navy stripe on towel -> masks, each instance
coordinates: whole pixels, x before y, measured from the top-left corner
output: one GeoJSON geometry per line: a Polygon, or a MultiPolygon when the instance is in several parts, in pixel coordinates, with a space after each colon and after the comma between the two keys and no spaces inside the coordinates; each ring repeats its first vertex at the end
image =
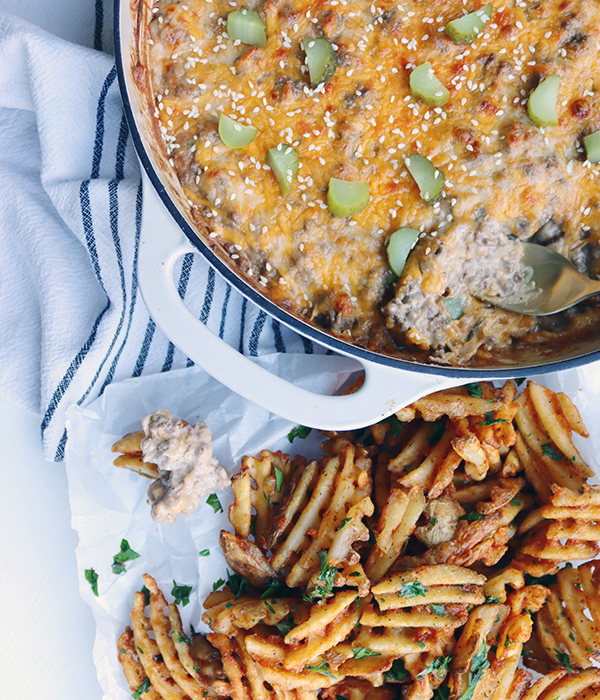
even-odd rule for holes
{"type": "Polygon", "coordinates": [[[65,429],[62,436],[57,448],[54,459],[55,462],[60,462],[64,460],[65,456],[65,450],[67,439],[67,430],[65,429]]]}
{"type": "Polygon", "coordinates": [[[106,96],[116,77],[116,68],[114,65],[108,74],[102,87],[97,107],[96,129],[93,155],[91,179],[99,179],[100,165],[102,157],[105,129],[105,123],[104,121],[106,96]]]}
{"type": "Polygon", "coordinates": [[[62,379],[55,391],[49,403],[41,423],[41,434],[43,435],[51,420],[61,399],[63,397],[75,375],[93,344],[96,338],[99,326],[106,312],[107,312],[111,304],[107,304],[98,316],[94,324],[91,332],[88,338],[69,366],[62,379]]]}
{"type": "Polygon", "coordinates": [[[102,39],[104,19],[104,13],[103,0],[95,0],[95,15],[94,38],[94,49],[101,51],[103,50],[102,39]]]}
{"type": "Polygon", "coordinates": [[[213,268],[209,266],[208,273],[208,277],[206,290],[203,304],[199,318],[202,323],[207,324],[213,300],[215,285],[215,272],[213,268]]]}
{"type": "Polygon", "coordinates": [[[305,354],[313,354],[314,352],[314,347],[311,339],[300,336],[302,340],[305,354]]]}
{"type": "Polygon", "coordinates": [[[275,345],[277,351],[281,353],[285,353],[286,349],[281,332],[281,326],[278,320],[274,319],[272,321],[272,327],[275,345]]]}
{"type": "Polygon", "coordinates": [[[256,357],[258,354],[258,345],[260,337],[266,321],[267,316],[265,312],[261,310],[258,315],[251,333],[249,341],[249,355],[256,357]]]}
{"type": "Polygon", "coordinates": [[[151,344],[156,330],[156,323],[150,318],[146,328],[146,330],[140,351],[131,377],[138,377],[142,374],[150,349],[151,344]]]}
{"type": "Polygon", "coordinates": [[[246,317],[247,305],[247,299],[244,298],[242,304],[240,322],[239,352],[243,354],[244,350],[244,337],[246,317]]]}
{"type": "Polygon", "coordinates": [[[220,325],[219,332],[219,336],[222,340],[224,336],[228,305],[231,293],[231,287],[227,282],[226,286],[226,290],[223,304],[222,308],[220,325]]]}

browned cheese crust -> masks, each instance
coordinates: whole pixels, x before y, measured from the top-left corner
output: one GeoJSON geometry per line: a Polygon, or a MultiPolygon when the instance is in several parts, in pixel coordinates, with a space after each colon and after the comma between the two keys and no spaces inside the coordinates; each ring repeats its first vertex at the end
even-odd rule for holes
{"type": "Polygon", "coordinates": [[[520,346],[571,342],[584,334],[597,333],[598,308],[593,301],[540,325],[533,319],[492,308],[468,294],[472,286],[509,290],[518,278],[519,239],[551,245],[590,277],[600,278],[598,167],[587,161],[581,138],[600,129],[600,100],[596,85],[600,71],[600,2],[571,0],[495,0],[492,18],[473,45],[456,45],[443,32],[448,21],[484,6],[483,0],[246,0],[156,0],[146,29],[156,116],[169,158],[185,190],[193,216],[207,221],[212,237],[277,303],[342,338],[384,353],[407,348],[417,356],[454,364],[485,364],[500,347],[514,353],[520,346]],[[327,187],[331,177],[369,182],[370,203],[362,213],[350,218],[335,218],[327,208],[327,187]],[[336,48],[339,65],[332,80],[319,90],[311,90],[301,39],[325,36],[336,48]],[[541,129],[527,117],[527,100],[532,91],[547,75],[559,75],[558,126],[541,129]],[[414,153],[422,154],[445,173],[446,183],[442,198],[432,206],[424,202],[404,160],[414,153]],[[258,11],[266,25],[268,40],[265,49],[231,40],[226,31],[227,13],[244,7],[258,11]],[[432,107],[409,93],[410,71],[428,61],[451,95],[444,107],[432,107]],[[301,166],[290,193],[283,196],[265,155],[281,142],[296,148],[301,166]],[[385,248],[391,233],[406,225],[422,232],[399,281],[390,271],[385,248]],[[259,130],[252,144],[240,149],[229,149],[218,136],[218,119],[221,112],[259,130]],[[460,298],[465,314],[453,320],[445,300],[460,298]]]}

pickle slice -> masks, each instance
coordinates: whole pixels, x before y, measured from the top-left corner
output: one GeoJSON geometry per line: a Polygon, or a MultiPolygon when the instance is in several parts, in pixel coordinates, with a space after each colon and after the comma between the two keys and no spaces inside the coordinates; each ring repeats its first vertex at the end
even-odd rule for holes
{"type": "Polygon", "coordinates": [[[367,207],[370,200],[370,194],[368,182],[364,181],[347,181],[334,178],[330,178],[327,197],[327,205],[332,215],[342,218],[353,216],[360,213],[367,207]]]}
{"type": "Polygon", "coordinates": [[[246,44],[258,46],[264,48],[267,42],[267,36],[266,25],[258,13],[251,10],[243,9],[234,11],[228,14],[227,19],[227,33],[230,39],[234,40],[238,40],[246,44]]]}
{"type": "Polygon", "coordinates": [[[456,297],[448,297],[443,300],[446,308],[452,320],[459,320],[464,314],[465,307],[466,303],[464,297],[460,296],[456,297]]]}
{"type": "Polygon", "coordinates": [[[537,86],[532,92],[529,97],[527,105],[528,115],[532,122],[541,127],[546,127],[558,125],[558,116],[556,110],[557,97],[560,80],[559,76],[555,75],[550,75],[537,86]]]}
{"type": "Polygon", "coordinates": [[[268,164],[273,171],[278,182],[283,195],[287,195],[290,191],[298,170],[298,155],[297,150],[287,144],[281,144],[269,150],[266,159],[268,164]]]}
{"type": "Polygon", "coordinates": [[[588,161],[595,163],[600,162],[600,130],[584,137],[583,141],[588,161]]]}
{"type": "Polygon", "coordinates": [[[338,59],[337,54],[333,47],[327,39],[323,38],[302,39],[302,47],[306,55],[306,62],[308,67],[311,86],[314,89],[321,85],[327,84],[332,78],[336,71],[338,64],[338,59]]]}
{"type": "Polygon", "coordinates": [[[256,128],[240,124],[233,119],[221,113],[219,117],[218,131],[221,139],[226,146],[233,149],[242,148],[250,144],[254,139],[258,132],[256,128]]]}
{"type": "Polygon", "coordinates": [[[445,33],[455,44],[470,44],[475,41],[486,25],[492,16],[493,8],[492,2],[485,5],[485,6],[478,10],[451,21],[444,28],[445,33]]]}
{"type": "Polygon", "coordinates": [[[428,104],[435,107],[444,105],[449,99],[450,93],[435,75],[431,64],[427,62],[419,66],[412,71],[410,77],[410,90],[413,96],[422,99],[428,104]]]}
{"type": "Polygon", "coordinates": [[[418,154],[411,154],[405,161],[406,166],[416,182],[419,188],[422,199],[431,205],[438,200],[442,194],[445,182],[445,177],[443,172],[437,168],[426,158],[418,154]]]}
{"type": "Polygon", "coordinates": [[[393,272],[400,278],[404,267],[409,254],[418,239],[420,232],[416,229],[408,227],[404,227],[395,231],[390,235],[387,246],[387,252],[388,262],[393,272]]]}

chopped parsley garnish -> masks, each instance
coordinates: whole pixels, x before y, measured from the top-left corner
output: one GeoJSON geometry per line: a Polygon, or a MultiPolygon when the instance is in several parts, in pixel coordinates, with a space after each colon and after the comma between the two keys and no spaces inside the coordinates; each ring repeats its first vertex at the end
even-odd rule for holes
{"type": "Polygon", "coordinates": [[[214,582],[212,586],[213,591],[216,591],[226,584],[224,579],[221,578],[214,582]]]}
{"type": "Polygon", "coordinates": [[[431,604],[429,607],[432,612],[438,615],[443,616],[446,614],[444,605],[436,604],[431,604]]]}
{"type": "Polygon", "coordinates": [[[208,549],[204,549],[199,552],[199,556],[202,557],[206,557],[210,555],[210,550],[208,549]]]}
{"type": "Polygon", "coordinates": [[[312,601],[315,597],[319,597],[323,598],[332,593],[333,589],[334,581],[337,570],[335,566],[331,566],[328,564],[326,551],[317,552],[318,554],[320,564],[319,573],[316,580],[320,582],[315,588],[312,594],[307,598],[312,601]]]}
{"type": "Polygon", "coordinates": [[[458,520],[461,521],[461,520],[468,521],[476,521],[485,519],[488,515],[477,513],[479,512],[474,511],[473,512],[460,516],[458,520]]]}
{"type": "Polygon", "coordinates": [[[435,526],[437,522],[437,519],[434,517],[430,517],[429,520],[429,524],[435,526]]]}
{"type": "Polygon", "coordinates": [[[525,376],[520,378],[517,378],[515,381],[517,386],[521,386],[526,380],[525,376]]]}
{"type": "Polygon", "coordinates": [[[351,521],[351,518],[344,518],[340,523],[336,529],[336,532],[342,529],[347,523],[351,521]]]}
{"type": "Polygon", "coordinates": [[[276,626],[279,631],[284,637],[296,626],[293,620],[288,619],[285,619],[276,624],[276,626]]]}
{"type": "Polygon", "coordinates": [[[284,475],[283,473],[278,467],[274,466],[275,475],[276,479],[276,486],[277,490],[279,493],[281,492],[284,480],[284,475]]]}
{"type": "Polygon", "coordinates": [[[501,601],[500,597],[488,596],[485,600],[485,604],[493,604],[500,603],[501,601]]]}
{"type": "Polygon", "coordinates": [[[113,563],[111,567],[112,573],[116,575],[120,574],[126,571],[125,562],[131,561],[140,557],[140,554],[131,549],[127,540],[123,539],[120,546],[120,551],[113,558],[113,563]]]}
{"type": "Polygon", "coordinates": [[[516,506],[520,506],[521,504],[519,498],[514,498],[510,500],[510,505],[516,506]]]}
{"type": "Polygon", "coordinates": [[[484,675],[486,669],[490,667],[490,664],[487,657],[488,651],[484,641],[479,651],[473,657],[469,674],[468,683],[468,687],[464,694],[458,700],[471,700],[477,685],[484,675]]]}
{"type": "Polygon", "coordinates": [[[239,574],[231,574],[228,570],[227,574],[228,578],[227,583],[234,594],[236,600],[239,599],[242,594],[248,592],[249,588],[249,583],[247,579],[239,574]]]}
{"type": "Polygon", "coordinates": [[[337,680],[338,676],[334,675],[331,670],[329,664],[325,661],[321,661],[317,666],[311,666],[307,665],[306,668],[307,670],[316,672],[321,674],[329,678],[337,680]]]}
{"type": "Polygon", "coordinates": [[[481,385],[477,383],[472,383],[467,386],[468,393],[470,397],[479,398],[483,398],[483,393],[481,385]]]}
{"type": "Polygon", "coordinates": [[[417,677],[421,677],[430,673],[435,673],[440,676],[445,675],[447,672],[450,663],[452,659],[452,655],[446,657],[440,656],[433,660],[424,670],[419,673],[417,677]]]}
{"type": "Polygon", "coordinates": [[[178,584],[173,580],[173,588],[171,594],[174,598],[176,604],[180,604],[185,607],[190,601],[189,597],[192,590],[192,586],[183,585],[178,584]]]}
{"type": "Polygon", "coordinates": [[[564,456],[560,451],[554,450],[551,443],[547,443],[542,446],[542,453],[547,456],[548,456],[558,461],[562,460],[564,456]]]}
{"type": "Polygon", "coordinates": [[[266,583],[266,590],[260,595],[260,600],[264,600],[274,598],[290,597],[294,592],[281,580],[274,578],[269,578],[266,583]]]}
{"type": "Polygon", "coordinates": [[[146,677],[142,682],[135,692],[131,693],[134,700],[138,700],[142,694],[147,692],[151,687],[150,679],[146,677]]]}
{"type": "Polygon", "coordinates": [[[450,695],[450,691],[448,686],[442,685],[434,691],[434,696],[433,694],[432,700],[449,700],[450,695]]]}
{"type": "Polygon", "coordinates": [[[384,677],[385,681],[403,681],[409,674],[405,667],[404,663],[402,659],[395,659],[389,671],[384,673],[384,677]]]}
{"type": "Polygon", "coordinates": [[[392,414],[383,422],[387,423],[390,427],[391,432],[393,437],[399,437],[401,433],[402,428],[402,424],[396,415],[392,414]]]}
{"type": "Polygon", "coordinates": [[[144,584],[140,590],[140,592],[144,594],[145,602],[146,606],[150,604],[150,592],[144,584]]]}
{"type": "Polygon", "coordinates": [[[429,445],[432,447],[436,445],[440,440],[444,433],[446,428],[446,424],[444,420],[438,421],[434,424],[432,433],[428,440],[429,445]]]}
{"type": "Polygon", "coordinates": [[[368,546],[374,546],[376,543],[376,538],[373,530],[370,525],[367,525],[368,531],[369,531],[369,535],[368,546]]]}
{"type": "Polygon", "coordinates": [[[377,656],[382,655],[378,652],[373,651],[365,647],[354,647],[353,650],[353,655],[354,659],[360,659],[373,656],[377,656]]]}
{"type": "Polygon", "coordinates": [[[208,496],[206,503],[211,506],[216,514],[223,512],[223,508],[217,495],[214,493],[208,496]]]}
{"type": "Polygon", "coordinates": [[[493,425],[499,423],[508,423],[507,419],[499,418],[494,418],[493,412],[489,411],[490,412],[486,412],[484,421],[475,423],[475,425],[493,425]]]}
{"type": "Polygon", "coordinates": [[[85,569],[85,577],[86,581],[90,584],[92,591],[96,597],[99,595],[98,590],[98,575],[93,568],[85,569]]]}
{"type": "Polygon", "coordinates": [[[304,439],[308,437],[312,431],[312,429],[304,426],[299,425],[292,429],[288,434],[288,439],[291,444],[297,438],[304,439]]]}
{"type": "Polygon", "coordinates": [[[569,656],[566,653],[558,651],[555,647],[554,652],[559,662],[568,672],[570,674],[575,671],[575,670],[571,664],[569,656]]]}
{"type": "Polygon", "coordinates": [[[400,596],[405,598],[420,597],[424,597],[426,594],[426,590],[421,582],[416,581],[403,584],[398,594],[400,596]]]}
{"type": "Polygon", "coordinates": [[[189,637],[182,633],[179,633],[178,642],[180,643],[191,644],[189,637]]]}

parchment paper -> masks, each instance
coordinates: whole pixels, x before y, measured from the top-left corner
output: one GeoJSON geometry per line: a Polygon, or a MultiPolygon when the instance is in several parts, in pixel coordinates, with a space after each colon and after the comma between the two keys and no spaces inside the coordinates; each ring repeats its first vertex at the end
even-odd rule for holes
{"type": "MultiPolygon", "coordinates": [[[[149,480],[112,465],[111,445],[125,433],[141,429],[140,420],[154,409],[163,408],[193,424],[202,420],[212,429],[216,456],[232,475],[238,468],[242,456],[268,449],[317,457],[322,436],[314,431],[309,438],[288,443],[287,435],[294,426],[234,394],[197,367],[110,384],[102,397],[85,408],[72,406],[68,413],[69,445],[66,458],[73,526],[79,536],[77,555],[81,596],[91,607],[97,626],[94,655],[99,681],[108,700],[125,700],[132,697],[117,659],[117,639],[129,622],[134,593],[142,587],[142,573],[152,574],[170,602],[173,582],[193,586],[189,604],[180,608],[186,633],[191,622],[196,630],[207,631],[201,620],[201,602],[212,589],[213,583],[226,576],[226,565],[218,545],[219,530],[228,527],[227,510],[232,501],[231,489],[217,493],[224,511],[218,514],[205,502],[189,517],[181,516],[175,525],[154,524],[145,498],[149,480]],[[126,564],[126,572],[117,576],[111,572],[112,557],[118,553],[123,538],[140,557],[126,564]],[[84,572],[93,567],[98,575],[98,598],[93,594],[84,572]],[[208,549],[211,555],[200,558],[199,551],[208,549]]],[[[534,378],[555,391],[565,391],[576,403],[591,434],[590,440],[574,439],[585,460],[598,471],[600,447],[600,364],[534,378]]],[[[259,359],[260,363],[306,388],[330,394],[343,384],[357,365],[336,356],[275,355],[259,359]]]]}

